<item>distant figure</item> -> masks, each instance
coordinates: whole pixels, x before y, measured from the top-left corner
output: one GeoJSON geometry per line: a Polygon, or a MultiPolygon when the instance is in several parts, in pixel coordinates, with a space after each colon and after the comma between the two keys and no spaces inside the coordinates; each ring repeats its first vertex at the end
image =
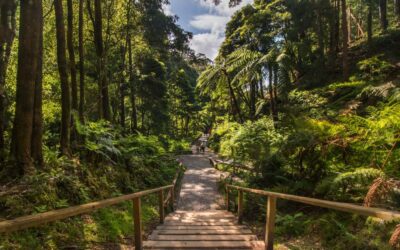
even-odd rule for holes
{"type": "Polygon", "coordinates": [[[203,153],[205,153],[206,143],[206,141],[201,141],[200,147],[200,151],[203,153]]]}

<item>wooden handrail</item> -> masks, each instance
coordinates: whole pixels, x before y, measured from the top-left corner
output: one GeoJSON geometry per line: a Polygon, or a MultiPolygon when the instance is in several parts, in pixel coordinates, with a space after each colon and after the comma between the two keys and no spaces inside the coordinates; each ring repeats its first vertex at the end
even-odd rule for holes
{"type": "Polygon", "coordinates": [[[46,223],[60,220],[87,213],[92,212],[98,209],[114,205],[129,200],[133,201],[134,238],[135,240],[135,249],[141,250],[143,247],[142,226],[141,217],[141,197],[158,192],[159,202],[160,223],[164,222],[165,211],[164,210],[169,201],[173,211],[174,209],[175,197],[175,192],[174,192],[179,174],[182,170],[182,163],[180,163],[177,172],[171,185],[155,188],[117,197],[66,208],[25,216],[10,220],[0,221],[0,233],[9,233],[20,230],[42,225],[46,223]],[[164,200],[164,190],[168,190],[167,196],[164,200]]]}
{"type": "Polygon", "coordinates": [[[65,219],[74,216],[91,212],[95,210],[117,204],[126,201],[131,200],[162,191],[173,188],[173,185],[166,186],[121,196],[104,200],[89,203],[85,204],[62,209],[55,210],[27,216],[20,217],[12,220],[6,220],[0,222],[0,233],[7,233],[19,230],[37,226],[50,222],[65,219]]]}
{"type": "Polygon", "coordinates": [[[377,208],[365,207],[348,203],[338,202],[293,195],[254,189],[231,185],[227,184],[225,188],[226,192],[226,203],[228,211],[229,209],[229,190],[234,189],[238,190],[238,219],[240,223],[242,221],[243,207],[243,192],[256,194],[268,197],[268,200],[266,206],[267,214],[266,212],[267,217],[265,235],[265,248],[268,250],[272,250],[273,246],[274,228],[276,212],[276,202],[278,198],[325,208],[347,212],[368,216],[379,218],[387,221],[391,221],[396,219],[400,219],[400,212],[377,208]]]}
{"type": "MultiPolygon", "coordinates": [[[[218,164],[222,164],[226,165],[231,166],[235,169],[235,168],[242,170],[249,171],[253,171],[254,169],[253,167],[236,162],[230,162],[217,159],[215,159],[211,157],[209,157],[210,164],[214,167],[218,164]]],[[[236,172],[235,170],[233,171],[236,172]]]]}

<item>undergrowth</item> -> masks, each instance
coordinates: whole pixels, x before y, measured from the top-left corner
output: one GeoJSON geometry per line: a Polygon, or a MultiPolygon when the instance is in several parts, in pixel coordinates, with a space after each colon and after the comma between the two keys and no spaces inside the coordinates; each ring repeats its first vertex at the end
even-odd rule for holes
{"type": "MultiPolygon", "coordinates": [[[[188,144],[182,141],[174,141],[152,136],[136,135],[124,136],[116,129],[103,122],[79,124],[78,131],[84,140],[84,146],[71,160],[64,157],[58,157],[57,150],[50,148],[45,149],[45,166],[34,174],[17,179],[11,179],[3,174],[0,198],[0,218],[5,219],[12,219],[18,217],[77,205],[161,186],[168,185],[172,182],[179,167],[174,155],[187,149],[188,144]]],[[[33,228],[2,236],[0,243],[0,249],[37,249],[90,248],[95,244],[126,242],[132,242],[133,233],[132,202],[125,202],[114,206],[100,209],[92,213],[46,224],[37,228],[33,228]]],[[[150,228],[158,218],[158,197],[150,196],[142,198],[142,218],[145,230],[150,228]]]]}

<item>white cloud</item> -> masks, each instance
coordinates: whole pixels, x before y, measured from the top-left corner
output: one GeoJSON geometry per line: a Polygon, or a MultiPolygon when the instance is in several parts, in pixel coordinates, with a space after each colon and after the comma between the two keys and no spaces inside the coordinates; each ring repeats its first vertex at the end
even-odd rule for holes
{"type": "Polygon", "coordinates": [[[217,5],[216,6],[212,0],[197,0],[200,5],[204,7],[208,8],[210,13],[217,13],[218,15],[227,16],[231,16],[238,10],[244,6],[248,4],[253,2],[253,0],[242,0],[242,2],[238,6],[234,7],[233,8],[229,7],[229,0],[223,0],[217,5]]]}
{"type": "Polygon", "coordinates": [[[217,56],[219,47],[224,40],[224,37],[218,34],[212,33],[201,33],[203,34],[198,34],[194,35],[192,40],[191,41],[190,45],[192,49],[198,53],[200,53],[205,54],[208,58],[213,59],[217,56]]]}
{"type": "Polygon", "coordinates": [[[207,14],[203,15],[200,15],[196,16],[190,21],[190,25],[195,28],[201,30],[211,31],[213,33],[224,33],[225,27],[230,18],[226,16],[222,16],[207,14]]]}
{"type": "Polygon", "coordinates": [[[162,8],[164,12],[165,15],[169,16],[173,16],[175,15],[172,10],[172,8],[170,4],[163,4],[162,8]]]}
{"type": "Polygon", "coordinates": [[[207,31],[200,34],[194,35],[191,42],[191,46],[196,52],[205,54],[211,59],[215,59],[218,53],[218,50],[225,38],[225,28],[231,17],[235,12],[245,5],[254,2],[251,0],[243,0],[241,4],[233,8],[229,8],[229,0],[222,0],[219,5],[215,5],[212,0],[196,0],[200,6],[205,7],[209,9],[209,14],[205,14],[194,16],[192,20],[190,21],[190,25],[198,30],[207,31]]]}

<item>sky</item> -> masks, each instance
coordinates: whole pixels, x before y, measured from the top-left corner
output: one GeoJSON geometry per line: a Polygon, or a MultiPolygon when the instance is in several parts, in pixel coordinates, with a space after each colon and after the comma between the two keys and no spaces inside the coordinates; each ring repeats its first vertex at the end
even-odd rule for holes
{"type": "Polygon", "coordinates": [[[212,2],[212,0],[170,0],[170,5],[164,7],[165,13],[169,15],[176,15],[179,17],[178,24],[184,29],[193,33],[193,38],[190,44],[191,48],[198,53],[202,53],[212,60],[217,56],[219,47],[224,40],[225,36],[225,27],[231,17],[238,9],[247,4],[252,2],[252,0],[243,0],[239,6],[232,8],[230,8],[228,4],[229,0],[222,0],[220,4],[216,6],[212,2]]]}

